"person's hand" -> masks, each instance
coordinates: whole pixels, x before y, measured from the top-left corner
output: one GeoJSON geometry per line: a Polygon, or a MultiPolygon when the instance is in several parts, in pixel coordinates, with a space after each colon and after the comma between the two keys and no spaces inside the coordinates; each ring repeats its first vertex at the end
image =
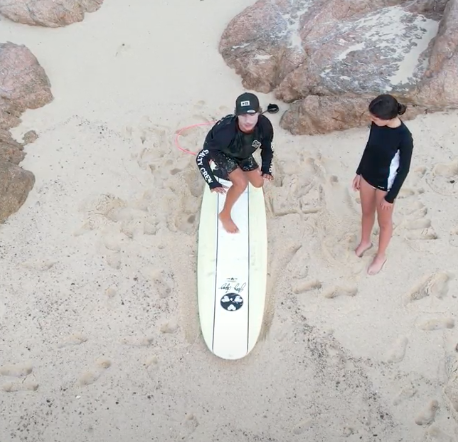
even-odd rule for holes
{"type": "Polygon", "coordinates": [[[390,203],[383,198],[380,204],[380,206],[382,210],[386,210],[391,209],[391,208],[393,205],[393,203],[390,203]]]}
{"type": "Polygon", "coordinates": [[[262,173],[261,176],[265,179],[269,181],[272,181],[274,179],[272,175],[267,173],[262,173]]]}
{"type": "Polygon", "coordinates": [[[357,174],[353,180],[352,184],[352,188],[355,192],[356,191],[360,189],[361,176],[357,174]]]}
{"type": "Polygon", "coordinates": [[[220,186],[216,187],[212,189],[211,188],[211,192],[214,192],[222,194],[226,193],[226,188],[223,186],[220,186]]]}

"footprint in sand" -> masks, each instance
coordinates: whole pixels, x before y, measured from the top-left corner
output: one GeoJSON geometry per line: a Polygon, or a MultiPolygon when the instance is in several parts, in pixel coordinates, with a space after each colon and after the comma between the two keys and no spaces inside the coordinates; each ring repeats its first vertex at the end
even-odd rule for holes
{"type": "Polygon", "coordinates": [[[33,382],[26,381],[27,376],[31,374],[33,370],[33,366],[29,363],[24,363],[20,364],[6,364],[0,367],[0,376],[20,378],[25,378],[21,381],[14,381],[8,382],[4,384],[0,387],[2,391],[7,392],[32,391],[36,391],[38,388],[38,384],[33,382]]]}
{"type": "Polygon", "coordinates": [[[147,347],[153,344],[154,340],[154,338],[152,337],[136,336],[130,336],[121,339],[120,343],[124,345],[135,347],[147,347]]]}
{"type": "Polygon", "coordinates": [[[408,185],[412,187],[413,188],[417,188],[420,186],[421,182],[425,175],[427,171],[427,168],[423,166],[419,166],[412,170],[408,177],[408,185]]]}
{"type": "Polygon", "coordinates": [[[178,197],[177,206],[179,209],[172,216],[168,217],[168,226],[171,231],[179,231],[189,235],[193,235],[197,231],[200,200],[199,198],[191,197],[184,193],[181,197],[178,197]]]}
{"type": "Polygon", "coordinates": [[[159,296],[159,297],[164,299],[169,297],[172,293],[174,289],[174,274],[170,271],[166,271],[150,266],[146,266],[140,269],[140,274],[146,279],[151,282],[152,286],[159,296]]]}
{"type": "Polygon", "coordinates": [[[194,414],[190,413],[187,413],[183,422],[182,421],[180,436],[182,441],[183,440],[187,438],[196,430],[199,425],[199,423],[197,419],[194,414]]]}
{"type": "Polygon", "coordinates": [[[105,358],[101,358],[97,360],[92,368],[82,373],[78,381],[79,385],[85,386],[90,385],[97,381],[102,375],[111,365],[111,361],[105,358]]]}
{"type": "Polygon", "coordinates": [[[431,221],[427,216],[428,210],[420,201],[416,201],[411,204],[401,208],[399,212],[404,217],[396,226],[396,230],[403,230],[405,238],[409,240],[428,240],[437,239],[437,235],[432,225],[431,221]]]}
{"type": "Polygon", "coordinates": [[[298,281],[295,285],[294,284],[292,289],[294,294],[299,294],[315,290],[317,290],[321,289],[322,285],[322,284],[319,280],[315,279],[310,279],[312,280],[298,281]]]}
{"type": "Polygon", "coordinates": [[[439,404],[437,400],[432,400],[426,405],[424,409],[419,412],[415,418],[415,422],[417,425],[424,426],[432,424],[434,422],[436,414],[439,408],[439,404]]]}
{"type": "Polygon", "coordinates": [[[393,405],[398,405],[402,403],[416,395],[417,391],[417,390],[412,384],[401,389],[396,396],[393,401],[393,405]]]}
{"type": "Polygon", "coordinates": [[[306,419],[294,426],[293,431],[292,429],[293,434],[297,435],[301,435],[302,434],[309,428],[313,426],[314,422],[312,419],[306,419]]]}
{"type": "Polygon", "coordinates": [[[71,346],[75,346],[80,345],[88,341],[87,337],[81,334],[76,333],[66,337],[61,340],[58,344],[58,348],[63,348],[71,346]]]}
{"type": "Polygon", "coordinates": [[[455,324],[454,319],[449,317],[447,318],[436,317],[429,319],[423,319],[418,322],[417,327],[425,331],[434,331],[441,330],[450,329],[454,328],[455,324]]]}
{"type": "MultiPolygon", "coordinates": [[[[326,175],[319,163],[316,159],[309,157],[302,162],[303,168],[299,175],[295,169],[291,170],[285,166],[285,168],[280,175],[284,177],[281,181],[281,186],[270,188],[271,207],[275,216],[283,216],[296,213],[309,215],[318,213],[324,208],[325,202],[323,185],[326,181],[326,175]]],[[[279,169],[284,169],[281,165],[279,169]]]]}
{"type": "Polygon", "coordinates": [[[431,175],[427,181],[430,186],[432,190],[441,195],[449,196],[458,193],[458,157],[447,163],[439,163],[434,166],[432,170],[431,175]]]}
{"type": "Polygon", "coordinates": [[[389,362],[399,363],[404,359],[408,342],[408,338],[404,336],[399,336],[388,351],[385,359],[389,362]]]}
{"type": "Polygon", "coordinates": [[[447,408],[458,422],[458,356],[455,354],[446,357],[445,364],[445,371],[448,379],[443,390],[443,397],[447,408]]]}
{"type": "Polygon", "coordinates": [[[37,383],[29,382],[11,382],[4,384],[1,386],[1,390],[5,392],[14,392],[31,391],[35,391],[37,390],[39,386],[37,383]]]}
{"type": "Polygon", "coordinates": [[[433,296],[439,299],[443,298],[447,295],[448,291],[448,284],[451,277],[447,272],[440,272],[432,274],[426,276],[420,281],[408,292],[406,296],[408,301],[417,301],[429,296],[433,296]]]}
{"type": "Polygon", "coordinates": [[[334,286],[332,287],[327,289],[323,291],[322,295],[326,298],[330,299],[342,296],[354,297],[357,294],[358,290],[356,286],[334,286]]]}
{"type": "Polygon", "coordinates": [[[161,324],[160,329],[161,333],[166,334],[171,334],[175,333],[178,329],[178,325],[174,323],[168,322],[164,322],[166,323],[161,324]]]}
{"type": "Polygon", "coordinates": [[[454,247],[458,247],[458,226],[453,228],[450,231],[449,241],[450,245],[454,247]]]}
{"type": "Polygon", "coordinates": [[[103,229],[110,225],[116,224],[110,219],[110,213],[115,210],[121,208],[126,207],[127,203],[123,200],[111,194],[102,194],[97,196],[86,199],[80,204],[79,211],[84,213],[84,221],[81,227],[74,232],[74,235],[77,236],[91,230],[103,229]]]}
{"type": "Polygon", "coordinates": [[[436,426],[432,425],[426,430],[426,434],[428,438],[431,442],[456,442],[456,438],[452,437],[445,433],[436,426]]]}
{"type": "Polygon", "coordinates": [[[159,365],[159,360],[157,356],[153,355],[154,356],[150,356],[145,362],[144,365],[148,375],[152,380],[157,380],[157,372],[159,365]]]}
{"type": "Polygon", "coordinates": [[[111,310],[113,310],[124,304],[123,300],[121,296],[118,292],[117,288],[113,287],[110,287],[105,290],[106,300],[107,307],[111,310]]]}
{"type": "Polygon", "coordinates": [[[119,251],[128,240],[147,234],[155,234],[157,230],[157,220],[156,216],[148,211],[149,207],[154,206],[148,194],[146,193],[139,198],[131,202],[128,206],[112,210],[107,216],[109,220],[116,224],[116,228],[109,233],[107,233],[103,239],[106,242],[105,247],[114,251],[119,251]]]}
{"type": "Polygon", "coordinates": [[[1,366],[0,367],[0,375],[2,376],[23,377],[27,376],[32,373],[33,369],[33,366],[29,363],[25,363],[21,364],[8,364],[1,366]]]}

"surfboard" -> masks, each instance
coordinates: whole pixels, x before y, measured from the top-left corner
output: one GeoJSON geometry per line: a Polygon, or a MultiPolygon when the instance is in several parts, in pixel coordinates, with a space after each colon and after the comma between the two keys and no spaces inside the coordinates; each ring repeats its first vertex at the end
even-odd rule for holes
{"type": "MultiPolygon", "coordinates": [[[[265,202],[262,188],[255,188],[250,184],[232,208],[232,217],[239,229],[239,233],[231,234],[225,231],[218,217],[225,201],[225,194],[213,193],[205,185],[200,214],[200,221],[198,235],[198,248],[197,271],[199,316],[202,334],[207,346],[212,353],[221,358],[234,360],[242,358],[249,354],[256,344],[262,327],[266,294],[267,260],[267,236],[265,202]]],[[[217,178],[221,183],[229,189],[232,182],[217,178]]]]}

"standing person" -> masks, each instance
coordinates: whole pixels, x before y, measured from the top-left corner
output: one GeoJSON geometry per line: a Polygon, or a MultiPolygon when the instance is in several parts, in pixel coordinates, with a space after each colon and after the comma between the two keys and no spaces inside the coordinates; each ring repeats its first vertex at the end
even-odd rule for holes
{"type": "Polygon", "coordinates": [[[226,189],[216,179],[210,165],[210,159],[217,165],[217,175],[231,181],[232,185],[227,192],[224,207],[218,216],[225,230],[232,234],[238,232],[238,228],[232,219],[231,214],[232,207],[244,191],[249,183],[258,188],[263,186],[264,180],[272,180],[272,163],[273,155],[272,142],[274,133],[271,122],[261,112],[258,98],[254,94],[245,93],[236,98],[235,115],[231,114],[224,117],[215,124],[206,136],[202,150],[197,154],[196,162],[202,176],[209,186],[212,192],[225,193],[226,189]],[[261,151],[262,164],[260,169],[252,155],[259,147],[261,151]]]}
{"type": "Polygon", "coordinates": [[[411,133],[399,116],[405,113],[406,106],[399,103],[392,95],[382,94],[373,99],[369,105],[370,118],[372,122],[368,141],[352,184],[353,190],[359,190],[362,208],[362,227],[361,242],[355,250],[356,255],[360,257],[372,246],[371,235],[376,213],[380,230],[378,251],[367,271],[369,275],[375,275],[381,270],[386,261],[386,251],[392,235],[392,217],[395,200],[408,174],[410,168],[413,146],[413,139],[411,133]]]}

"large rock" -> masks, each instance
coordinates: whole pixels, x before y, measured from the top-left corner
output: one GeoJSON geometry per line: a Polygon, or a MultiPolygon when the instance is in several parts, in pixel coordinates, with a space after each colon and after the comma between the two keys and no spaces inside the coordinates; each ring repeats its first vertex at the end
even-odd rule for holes
{"type": "Polygon", "coordinates": [[[428,67],[425,77],[420,85],[419,89],[413,100],[419,104],[425,105],[434,110],[442,110],[445,108],[454,108],[458,107],[458,0],[449,0],[443,19],[440,24],[438,34],[433,45],[428,67]]]}
{"type": "MultiPolygon", "coordinates": [[[[281,126],[288,129],[294,135],[307,134],[311,135],[322,134],[330,132],[368,125],[370,123],[368,111],[368,105],[373,97],[339,96],[341,97],[309,95],[305,99],[292,103],[289,110],[283,114],[281,121],[281,126]]],[[[413,119],[418,115],[426,112],[426,108],[419,106],[408,106],[407,110],[403,117],[404,120],[413,119]]]]}
{"type": "Polygon", "coordinates": [[[35,178],[33,174],[12,163],[0,161],[0,223],[12,214],[18,211],[25,201],[35,182],[35,178]]]}
{"type": "Polygon", "coordinates": [[[9,162],[17,165],[24,159],[25,155],[23,149],[23,145],[19,143],[13,139],[8,131],[0,129],[0,163],[5,162],[9,162]]]}
{"type": "Polygon", "coordinates": [[[45,72],[29,49],[22,45],[17,45],[9,42],[4,44],[0,44],[0,128],[4,129],[8,129],[19,124],[20,120],[20,115],[27,109],[35,109],[43,106],[51,102],[53,98],[50,87],[50,82],[45,72]]]}
{"type": "Polygon", "coordinates": [[[82,21],[86,12],[94,12],[102,6],[103,0],[0,0],[0,13],[11,20],[19,23],[49,27],[59,27],[82,21]]]}
{"type": "MultiPolygon", "coordinates": [[[[236,70],[246,88],[265,93],[274,91],[276,97],[288,103],[296,102],[282,119],[282,126],[296,133],[318,133],[358,126],[368,120],[360,118],[361,105],[380,93],[391,93],[412,107],[406,118],[411,118],[431,106],[439,104],[440,98],[430,99],[438,87],[434,82],[445,83],[440,77],[444,64],[436,71],[427,68],[430,55],[432,61],[437,51],[432,42],[438,31],[440,19],[444,16],[439,33],[445,34],[443,46],[454,46],[458,36],[452,7],[458,0],[450,0],[446,10],[447,0],[421,0],[414,2],[399,0],[300,0],[293,2],[282,0],[261,0],[233,19],[221,38],[220,51],[227,64],[236,70]],[[423,92],[424,100],[420,98],[426,75],[432,76],[430,92],[423,92]],[[320,121],[321,116],[315,113],[320,110],[331,115],[320,121]]],[[[457,63],[450,62],[450,71],[457,68],[457,63]]]]}
{"type": "Polygon", "coordinates": [[[43,69],[33,55],[25,46],[8,43],[0,45],[0,222],[19,209],[26,199],[35,182],[34,175],[18,166],[24,157],[23,145],[12,138],[9,129],[19,124],[21,114],[27,109],[36,109],[52,101],[53,97],[50,88],[50,82],[43,69]]]}

